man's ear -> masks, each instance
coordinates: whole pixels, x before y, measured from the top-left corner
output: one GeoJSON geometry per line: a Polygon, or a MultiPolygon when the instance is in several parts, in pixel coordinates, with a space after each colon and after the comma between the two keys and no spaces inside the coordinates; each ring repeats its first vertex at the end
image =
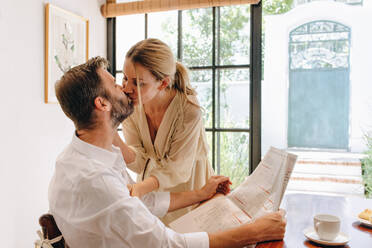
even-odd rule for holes
{"type": "Polygon", "coordinates": [[[94,101],[95,106],[98,110],[105,111],[110,111],[111,109],[111,103],[105,98],[98,96],[100,97],[96,97],[94,101]]]}
{"type": "Polygon", "coordinates": [[[168,76],[166,77],[165,78],[161,80],[161,83],[159,87],[158,88],[159,90],[163,90],[164,88],[168,87],[168,86],[170,83],[170,77],[168,76]]]}

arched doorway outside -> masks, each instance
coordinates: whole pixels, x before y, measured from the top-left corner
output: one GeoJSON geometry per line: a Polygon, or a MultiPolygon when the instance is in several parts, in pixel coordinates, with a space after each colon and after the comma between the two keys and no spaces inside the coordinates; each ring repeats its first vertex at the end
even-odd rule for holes
{"type": "Polygon", "coordinates": [[[307,23],[300,26],[291,31],[289,37],[289,88],[288,111],[288,147],[309,148],[336,149],[347,150],[349,145],[350,69],[349,57],[350,53],[350,28],[342,24],[336,22],[324,20],[320,20],[307,23]]]}

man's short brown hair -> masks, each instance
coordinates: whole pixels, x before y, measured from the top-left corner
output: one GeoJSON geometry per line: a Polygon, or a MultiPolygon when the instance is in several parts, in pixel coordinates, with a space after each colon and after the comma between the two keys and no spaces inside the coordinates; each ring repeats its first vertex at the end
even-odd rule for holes
{"type": "Polygon", "coordinates": [[[99,96],[106,97],[106,93],[100,77],[97,73],[97,69],[101,68],[106,69],[108,66],[108,62],[105,58],[99,57],[95,57],[90,59],[85,63],[74,67],[67,71],[55,85],[55,93],[63,111],[74,123],[77,130],[86,129],[90,129],[94,127],[94,109],[95,107],[94,102],[95,98],[99,96]]]}

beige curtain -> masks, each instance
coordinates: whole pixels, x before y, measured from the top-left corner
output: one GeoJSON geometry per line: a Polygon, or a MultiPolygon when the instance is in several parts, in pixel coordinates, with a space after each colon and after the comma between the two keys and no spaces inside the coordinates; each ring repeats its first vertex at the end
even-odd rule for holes
{"type": "Polygon", "coordinates": [[[130,2],[116,3],[116,0],[107,0],[106,4],[101,6],[101,12],[103,16],[107,18],[125,15],[147,13],[164,11],[175,10],[180,10],[200,8],[214,7],[219,6],[240,5],[245,4],[256,4],[260,2],[260,0],[149,0],[130,2]]]}

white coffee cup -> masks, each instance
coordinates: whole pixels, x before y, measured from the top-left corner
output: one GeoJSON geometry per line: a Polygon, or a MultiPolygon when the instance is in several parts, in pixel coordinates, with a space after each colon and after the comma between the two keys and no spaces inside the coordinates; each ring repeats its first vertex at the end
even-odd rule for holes
{"type": "Polygon", "coordinates": [[[319,214],[315,216],[314,217],[314,228],[320,239],[330,241],[335,239],[338,235],[340,231],[340,221],[339,217],[333,215],[325,214],[319,214]]]}

